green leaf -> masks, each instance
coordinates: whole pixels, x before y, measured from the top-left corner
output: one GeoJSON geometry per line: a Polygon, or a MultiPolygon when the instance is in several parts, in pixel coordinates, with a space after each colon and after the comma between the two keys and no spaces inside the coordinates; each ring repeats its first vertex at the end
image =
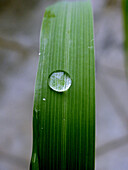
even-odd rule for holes
{"type": "Polygon", "coordinates": [[[125,47],[128,53],[128,0],[122,0],[123,16],[124,21],[124,25],[125,39],[125,47]]]}
{"type": "Polygon", "coordinates": [[[89,0],[84,2],[61,2],[47,8],[44,15],[40,39],[40,56],[35,89],[33,113],[33,146],[32,157],[30,166],[30,170],[94,170],[95,158],[95,66],[94,47],[93,24],[93,18],[91,4],[89,0]]]}
{"type": "Polygon", "coordinates": [[[125,65],[126,75],[128,78],[128,0],[122,0],[122,6],[123,14],[124,28],[124,40],[125,54],[125,65]]]}

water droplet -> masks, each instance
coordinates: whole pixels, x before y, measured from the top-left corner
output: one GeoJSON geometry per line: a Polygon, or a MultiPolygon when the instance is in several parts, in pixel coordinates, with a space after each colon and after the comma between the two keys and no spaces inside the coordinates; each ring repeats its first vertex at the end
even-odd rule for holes
{"type": "Polygon", "coordinates": [[[46,101],[46,98],[43,98],[43,101],[46,101]]]}
{"type": "Polygon", "coordinates": [[[38,111],[36,107],[35,110],[36,114],[38,111]]]}
{"type": "Polygon", "coordinates": [[[41,55],[40,51],[39,54],[40,55],[41,55]]]}
{"type": "Polygon", "coordinates": [[[38,119],[39,111],[36,107],[35,110],[36,119],[38,119]]]}
{"type": "Polygon", "coordinates": [[[49,78],[49,84],[50,88],[57,92],[62,92],[67,91],[70,87],[72,82],[70,77],[69,74],[63,71],[56,71],[52,73],[49,78]]]}
{"type": "Polygon", "coordinates": [[[94,47],[92,46],[88,47],[88,48],[92,49],[94,47]]]}
{"type": "Polygon", "coordinates": [[[93,42],[95,40],[93,39],[89,42],[93,42]]]}
{"type": "Polygon", "coordinates": [[[37,157],[36,153],[34,153],[33,158],[33,163],[37,162],[36,161],[36,157],[37,157]]]}

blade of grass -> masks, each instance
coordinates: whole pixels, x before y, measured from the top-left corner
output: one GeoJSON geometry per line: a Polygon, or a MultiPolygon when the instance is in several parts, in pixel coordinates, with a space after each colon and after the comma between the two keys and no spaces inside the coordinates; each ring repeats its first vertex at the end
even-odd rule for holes
{"type": "Polygon", "coordinates": [[[128,78],[128,0],[122,0],[122,6],[123,14],[124,28],[124,38],[125,42],[124,42],[126,57],[125,58],[125,62],[126,74],[128,78]]]}
{"type": "Polygon", "coordinates": [[[94,170],[95,150],[95,67],[94,48],[93,25],[93,18],[91,4],[89,0],[84,2],[61,2],[47,8],[45,12],[41,30],[40,49],[40,54],[39,63],[36,81],[33,112],[33,146],[32,157],[30,167],[31,170],[83,170],[94,170]],[[57,92],[51,89],[48,84],[50,74],[58,70],[66,72],[70,77],[72,81],[71,87],[66,92],[57,92]]]}

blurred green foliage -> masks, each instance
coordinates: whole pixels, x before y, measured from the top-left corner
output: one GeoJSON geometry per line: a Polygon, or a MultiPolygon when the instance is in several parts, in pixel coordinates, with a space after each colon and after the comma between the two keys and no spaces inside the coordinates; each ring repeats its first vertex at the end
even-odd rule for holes
{"type": "Polygon", "coordinates": [[[124,33],[125,43],[125,49],[128,56],[128,0],[122,0],[123,16],[124,22],[124,32],[125,34],[124,33]]]}
{"type": "Polygon", "coordinates": [[[123,23],[124,27],[124,42],[125,54],[126,56],[124,60],[125,60],[125,68],[127,79],[128,77],[128,0],[122,0],[122,5],[123,17],[124,25],[123,23]]]}

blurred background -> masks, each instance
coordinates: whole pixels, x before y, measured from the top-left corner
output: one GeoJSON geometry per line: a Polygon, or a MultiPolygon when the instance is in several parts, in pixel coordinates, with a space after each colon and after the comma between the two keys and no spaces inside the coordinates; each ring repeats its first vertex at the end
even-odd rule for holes
{"type": "MultiPolygon", "coordinates": [[[[32,141],[32,109],[33,103],[34,87],[38,62],[40,28],[45,7],[55,2],[55,0],[0,0],[0,170],[28,170],[31,155],[32,141]]],[[[125,57],[123,49],[123,33],[121,3],[120,5],[121,0],[92,0],[94,15],[95,39],[96,67],[96,116],[96,170],[128,170],[128,87],[128,83],[125,74],[124,59],[125,57]]]]}

